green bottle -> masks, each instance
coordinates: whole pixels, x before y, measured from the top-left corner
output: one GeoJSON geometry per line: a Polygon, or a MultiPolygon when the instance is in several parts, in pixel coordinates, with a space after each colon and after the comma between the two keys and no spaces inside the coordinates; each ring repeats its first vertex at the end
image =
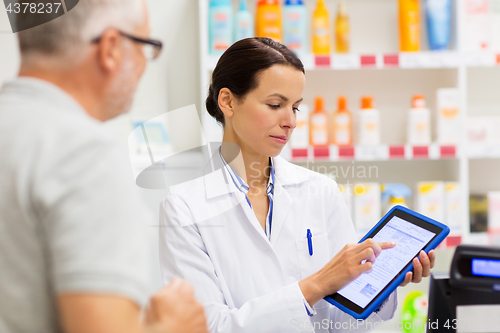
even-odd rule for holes
{"type": "Polygon", "coordinates": [[[404,303],[402,315],[401,320],[403,327],[403,332],[408,333],[421,333],[425,332],[427,317],[428,299],[428,295],[422,292],[417,290],[409,293],[406,298],[404,303]]]}

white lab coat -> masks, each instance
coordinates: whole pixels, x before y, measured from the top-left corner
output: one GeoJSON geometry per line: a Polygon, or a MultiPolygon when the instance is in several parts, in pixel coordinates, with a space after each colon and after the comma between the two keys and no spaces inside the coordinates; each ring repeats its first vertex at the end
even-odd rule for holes
{"type": "Polygon", "coordinates": [[[204,305],[210,332],[238,333],[283,332],[365,332],[393,317],[397,304],[395,292],[391,296],[378,314],[373,314],[363,323],[356,323],[355,319],[323,300],[319,301],[314,307],[317,313],[313,318],[308,316],[298,282],[322,268],[346,243],[356,243],[356,235],[344,201],[336,183],[328,177],[292,164],[280,157],[274,158],[275,175],[273,216],[270,242],[249,205],[228,176],[219,157],[217,153],[197,179],[173,187],[162,203],[160,211],[160,259],[164,282],[168,283],[173,276],[178,275],[193,284],[196,298],[204,305]],[[306,234],[308,228],[312,231],[313,255],[309,255],[306,234]]]}

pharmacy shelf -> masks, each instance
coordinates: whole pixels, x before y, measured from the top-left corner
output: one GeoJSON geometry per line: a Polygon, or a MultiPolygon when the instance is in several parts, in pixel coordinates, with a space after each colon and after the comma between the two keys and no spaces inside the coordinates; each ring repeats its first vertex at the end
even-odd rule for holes
{"type": "MultiPolygon", "coordinates": [[[[364,54],[337,54],[329,56],[316,56],[311,54],[307,54],[300,57],[303,64],[306,70],[348,70],[371,69],[390,69],[399,68],[403,69],[426,68],[458,68],[462,59],[459,53],[452,51],[444,51],[442,52],[426,52],[404,53],[386,53],[364,54]]],[[[209,55],[205,70],[212,71],[218,62],[219,56],[209,55]]],[[[494,58],[485,56],[481,57],[475,55],[475,57],[471,57],[471,62],[480,63],[486,63],[485,59],[490,60],[494,58]]]]}
{"type": "Polygon", "coordinates": [[[500,144],[467,144],[466,154],[469,159],[496,159],[500,158],[500,144]]]}
{"type": "Polygon", "coordinates": [[[424,146],[402,145],[364,145],[342,146],[330,145],[327,147],[311,147],[297,148],[293,149],[288,147],[284,150],[281,156],[293,162],[316,161],[330,161],[332,162],[350,160],[359,161],[379,161],[402,160],[425,160],[456,159],[465,158],[470,160],[481,159],[500,159],[500,144],[469,144],[464,147],[453,145],[447,145],[431,144],[424,146]]]}
{"type": "MultiPolygon", "coordinates": [[[[315,56],[311,54],[304,55],[300,57],[306,71],[317,70],[352,70],[375,69],[427,69],[458,68],[462,65],[469,68],[482,67],[493,67],[500,66],[500,53],[489,52],[467,53],[462,53],[454,51],[429,51],[425,52],[419,52],[365,54],[348,54],[342,55],[338,54],[329,56],[315,56]]],[[[205,70],[211,72],[215,68],[220,56],[208,55],[205,70]]]]}
{"type": "Polygon", "coordinates": [[[346,160],[365,161],[411,160],[416,159],[422,160],[429,159],[433,160],[444,159],[458,159],[461,153],[459,147],[452,145],[442,145],[433,144],[424,146],[398,145],[381,145],[365,146],[361,145],[343,146],[330,145],[327,147],[311,147],[296,149],[289,148],[282,153],[282,156],[294,162],[299,162],[315,160],[322,161],[331,161],[333,162],[346,160]]]}
{"type": "Polygon", "coordinates": [[[463,61],[466,67],[474,68],[475,67],[495,67],[500,65],[500,54],[493,52],[477,52],[475,53],[465,53],[462,55],[463,61]]]}

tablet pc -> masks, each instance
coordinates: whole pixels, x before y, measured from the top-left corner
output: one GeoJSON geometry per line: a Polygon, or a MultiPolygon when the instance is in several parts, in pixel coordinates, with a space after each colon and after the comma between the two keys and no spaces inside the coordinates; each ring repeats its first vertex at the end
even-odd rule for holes
{"type": "Polygon", "coordinates": [[[364,273],[336,293],[328,296],[324,299],[357,319],[365,319],[380,306],[383,301],[404,281],[405,274],[413,269],[412,261],[423,249],[426,253],[439,245],[449,233],[449,228],[445,225],[404,207],[400,206],[395,206],[361,239],[359,243],[370,237],[376,242],[395,241],[396,247],[383,250],[374,263],[371,271],[364,273]]]}

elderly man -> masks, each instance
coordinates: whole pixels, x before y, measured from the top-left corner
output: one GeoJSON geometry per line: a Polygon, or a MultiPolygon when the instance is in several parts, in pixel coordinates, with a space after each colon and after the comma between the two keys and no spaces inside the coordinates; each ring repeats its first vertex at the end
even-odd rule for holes
{"type": "Polygon", "coordinates": [[[154,296],[142,322],[140,312],[148,298],[147,257],[144,228],[140,221],[145,217],[134,194],[133,180],[126,167],[128,163],[127,155],[103,129],[101,122],[117,116],[128,110],[138,81],[142,74],[148,57],[157,57],[162,43],[149,40],[148,19],[144,3],[140,0],[81,0],[77,6],[62,17],[18,34],[22,60],[19,77],[5,85],[0,92],[0,244],[0,333],[25,332],[34,333],[65,332],[69,333],[184,332],[207,332],[202,306],[195,300],[190,286],[178,280],[154,296]]]}

